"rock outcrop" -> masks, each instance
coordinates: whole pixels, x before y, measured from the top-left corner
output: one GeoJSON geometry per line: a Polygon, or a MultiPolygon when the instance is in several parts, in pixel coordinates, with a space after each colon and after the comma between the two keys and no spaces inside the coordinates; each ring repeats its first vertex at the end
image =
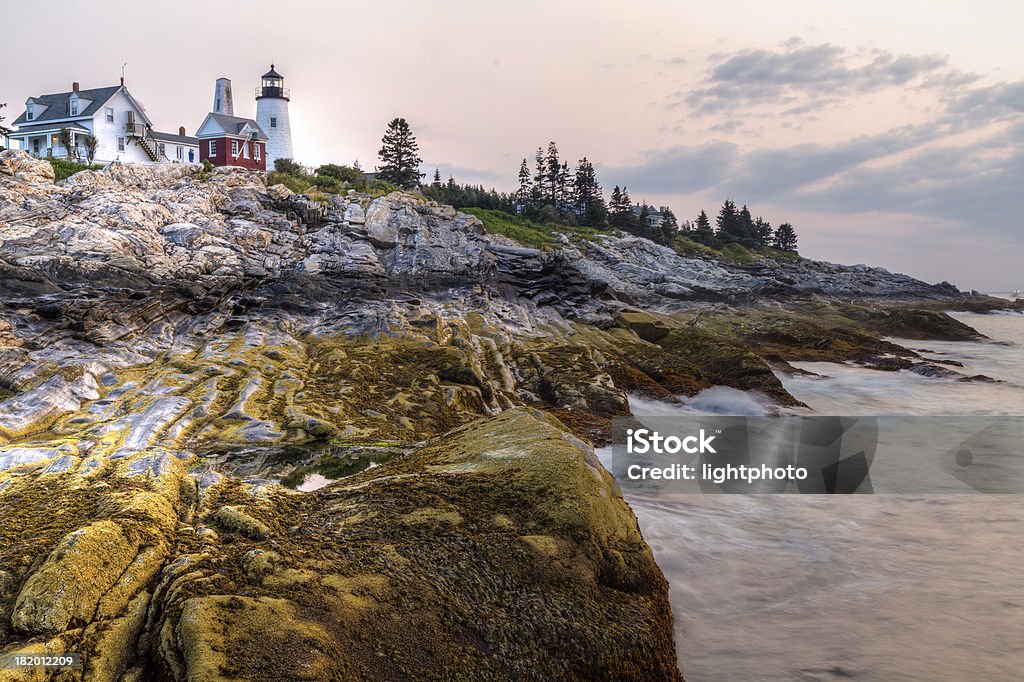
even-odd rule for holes
{"type": "Polygon", "coordinates": [[[613,481],[595,458],[590,443],[606,442],[610,417],[629,414],[628,393],[672,401],[718,384],[759,391],[781,405],[795,404],[772,370],[788,359],[824,352],[916,362],[915,355],[874,335],[921,318],[932,328],[965,335],[940,313],[876,306],[878,300],[950,300],[960,293],[879,270],[797,261],[742,267],[685,256],[646,241],[609,234],[544,252],[488,233],[479,219],[402,192],[369,201],[345,196],[321,204],[247,171],[113,165],[53,184],[49,163],[2,151],[0,163],[0,657],[18,652],[78,652],[86,667],[65,677],[104,680],[185,679],[678,679],[666,584],[613,481]],[[304,495],[275,483],[300,463],[322,458],[340,471],[349,453],[388,452],[387,461],[304,495]],[[868,301],[856,308],[837,299],[868,301]]]}

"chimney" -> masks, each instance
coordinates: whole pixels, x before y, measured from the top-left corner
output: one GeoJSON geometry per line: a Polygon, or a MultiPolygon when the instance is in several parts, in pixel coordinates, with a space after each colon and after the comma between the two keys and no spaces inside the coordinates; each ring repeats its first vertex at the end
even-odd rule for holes
{"type": "Polygon", "coordinates": [[[78,93],[80,89],[80,85],[79,82],[73,82],[73,92],[78,93]]]}
{"type": "Polygon", "coordinates": [[[186,136],[186,130],[184,126],[180,126],[178,135],[183,137],[186,136]]]}
{"type": "Polygon", "coordinates": [[[120,83],[121,87],[124,87],[125,81],[124,77],[123,75],[120,79],[120,83]]]}

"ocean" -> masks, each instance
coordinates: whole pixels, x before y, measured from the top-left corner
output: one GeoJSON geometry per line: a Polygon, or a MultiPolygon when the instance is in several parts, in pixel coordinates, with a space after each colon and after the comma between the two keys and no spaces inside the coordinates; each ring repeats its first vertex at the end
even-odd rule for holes
{"type": "MultiPolygon", "coordinates": [[[[1020,680],[1024,674],[1024,496],[968,494],[820,496],[778,495],[690,495],[669,499],[625,493],[670,584],[679,661],[688,682],[748,680],[1020,680]]],[[[789,392],[809,405],[811,414],[868,415],[1024,415],[1024,314],[955,315],[991,338],[989,342],[899,341],[925,356],[962,361],[967,375],[982,374],[1002,382],[960,382],[950,378],[931,378],[908,372],[886,372],[830,363],[797,363],[826,378],[779,375],[789,392]]],[[[769,414],[773,408],[758,396],[720,387],[706,391],[678,408],[633,398],[630,403],[638,419],[674,413],[769,414]]],[[[611,448],[602,448],[598,453],[607,464],[611,448]]]]}

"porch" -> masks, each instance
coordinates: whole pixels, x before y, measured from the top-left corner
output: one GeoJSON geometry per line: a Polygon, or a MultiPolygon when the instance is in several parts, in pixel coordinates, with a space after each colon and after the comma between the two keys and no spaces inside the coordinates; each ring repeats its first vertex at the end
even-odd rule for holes
{"type": "Polygon", "coordinates": [[[50,128],[13,131],[7,136],[12,142],[17,141],[21,149],[27,151],[33,156],[39,158],[55,157],[60,158],[70,158],[74,160],[85,160],[87,156],[86,150],[82,140],[91,133],[86,127],[75,124],[50,128]],[[71,138],[70,157],[69,150],[61,141],[61,134],[64,129],[69,130],[71,138]]]}

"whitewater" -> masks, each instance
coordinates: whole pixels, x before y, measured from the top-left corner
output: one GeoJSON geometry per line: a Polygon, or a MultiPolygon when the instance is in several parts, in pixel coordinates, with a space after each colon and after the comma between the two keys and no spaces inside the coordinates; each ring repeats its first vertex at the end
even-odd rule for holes
{"type": "MultiPolygon", "coordinates": [[[[685,677],[691,682],[727,680],[1020,680],[1024,673],[1024,498],[1017,495],[952,494],[819,496],[781,495],[682,495],[671,498],[643,496],[624,491],[670,584],[678,652],[685,677]]],[[[981,374],[1000,381],[996,383],[925,377],[911,372],[887,372],[831,363],[797,363],[798,367],[819,376],[778,374],[788,390],[810,407],[801,414],[870,415],[1024,415],[1024,315],[954,314],[992,340],[981,342],[896,341],[928,357],[962,362],[964,375],[981,374]]],[[[762,397],[718,386],[673,407],[632,397],[631,406],[637,418],[683,414],[766,415],[779,410],[762,397]]],[[[611,447],[598,452],[609,467],[611,447]]]]}

